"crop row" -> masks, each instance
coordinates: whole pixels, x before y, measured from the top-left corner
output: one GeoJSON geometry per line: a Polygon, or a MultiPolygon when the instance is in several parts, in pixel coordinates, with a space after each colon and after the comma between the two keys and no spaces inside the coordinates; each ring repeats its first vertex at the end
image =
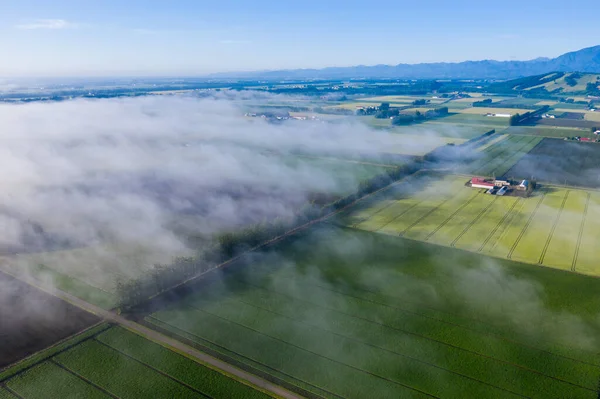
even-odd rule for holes
{"type": "Polygon", "coordinates": [[[133,398],[140,397],[257,398],[264,398],[268,396],[194,361],[118,327],[114,327],[102,333],[52,357],[51,359],[30,368],[6,381],[6,387],[23,397],[30,398],[65,397],[75,394],[85,398],[129,397],[133,398]]]}
{"type": "MultiPolygon", "coordinates": [[[[320,288],[315,290],[302,286],[310,296],[321,298],[317,301],[306,299],[300,295],[280,293],[277,287],[267,288],[253,285],[254,290],[243,290],[239,300],[262,306],[267,302],[269,310],[283,307],[288,315],[305,315],[308,319],[311,314],[327,314],[324,318],[332,323],[340,333],[348,333],[356,323],[360,325],[361,336],[369,341],[383,332],[374,333],[373,329],[382,327],[387,335],[376,342],[394,342],[393,335],[410,335],[414,345],[418,347],[434,346],[437,353],[456,350],[512,364],[556,378],[568,380],[575,384],[587,384],[587,388],[595,388],[595,376],[600,372],[600,367],[580,363],[572,359],[559,357],[533,348],[483,333],[471,330],[443,321],[427,317],[414,310],[409,311],[405,309],[381,302],[370,301],[359,297],[354,297],[329,291],[330,297],[320,288]],[[555,366],[560,363],[568,364],[570,372],[555,366]],[[439,332],[444,326],[448,331],[439,332]],[[480,340],[482,344],[472,344],[480,340]],[[550,365],[545,361],[552,359],[550,365]],[[346,308],[339,306],[343,302],[346,308]],[[334,306],[337,298],[338,306],[334,306]],[[518,352],[522,356],[515,357],[518,352]],[[501,349],[497,351],[492,348],[501,349]]],[[[450,357],[465,355],[455,354],[441,357],[446,360],[450,357]]]]}
{"type": "MultiPolygon", "coordinates": [[[[425,376],[434,376],[471,389],[477,389],[474,381],[482,377],[491,385],[500,383],[507,390],[519,387],[527,393],[568,391],[577,396],[586,397],[588,391],[542,375],[492,359],[487,353],[496,351],[505,357],[517,356],[517,360],[527,362],[557,375],[567,370],[570,378],[587,384],[588,388],[595,388],[597,368],[573,363],[568,367],[545,357],[541,353],[508,346],[502,342],[492,342],[475,334],[469,334],[438,323],[428,326],[422,321],[418,323],[408,317],[399,318],[397,310],[373,305],[362,301],[362,308],[358,309],[359,301],[353,302],[347,298],[337,297],[339,304],[359,311],[360,317],[322,308],[314,303],[309,303],[272,291],[249,290],[239,286],[239,293],[232,303],[197,299],[180,304],[188,310],[160,314],[159,319],[187,330],[194,329],[196,325],[204,325],[203,330],[215,330],[215,318],[230,328],[239,331],[237,340],[251,342],[254,347],[260,334],[320,355],[326,354],[331,359],[336,359],[342,364],[353,364],[360,367],[357,359],[378,359],[372,363],[367,361],[370,372],[392,376],[399,365],[415,373],[402,372],[402,378],[409,385],[437,395],[436,389],[443,389],[446,395],[453,390],[428,380],[425,376]],[[484,353],[480,354],[417,335],[421,330],[447,340],[447,334],[470,344],[479,344],[478,349],[484,353]],[[318,321],[316,325],[306,325],[305,318],[315,318],[316,314],[318,321]],[[436,358],[441,360],[443,367],[432,365],[436,358]],[[407,328],[415,330],[412,334],[401,331],[407,328]],[[385,324],[372,323],[375,320],[385,320],[385,324]],[[520,355],[515,354],[515,349],[520,349],[520,355]],[[576,367],[569,372],[571,365],[576,367]]],[[[336,303],[335,294],[328,297],[324,293],[303,285],[301,298],[318,298],[317,303],[336,303]]],[[[227,288],[235,289],[230,281],[227,288]]],[[[489,392],[495,392],[492,387],[488,386],[489,392]]],[[[207,333],[196,332],[203,336],[207,333]]]]}
{"type": "MultiPolygon", "coordinates": [[[[359,317],[362,313],[368,319],[389,319],[395,322],[402,320],[406,328],[413,324],[418,327],[409,331],[417,334],[421,331],[437,331],[440,325],[446,326],[445,333],[454,331],[458,343],[464,335],[486,336],[480,339],[486,342],[481,348],[503,347],[503,345],[512,345],[533,351],[525,358],[537,358],[544,354],[558,356],[557,362],[563,359],[593,364],[600,366],[600,356],[587,352],[565,347],[554,342],[544,342],[537,337],[530,339],[516,335],[513,331],[507,331],[462,315],[429,307],[415,301],[415,297],[411,295],[402,295],[403,290],[397,289],[404,284],[403,279],[393,276],[380,283],[377,292],[370,291],[363,287],[352,285],[333,286],[325,283],[322,279],[299,275],[293,267],[278,267],[276,275],[270,275],[268,280],[263,281],[261,266],[255,265],[251,275],[245,275],[243,283],[248,284],[280,294],[322,305],[326,304],[334,310],[355,309],[359,317]],[[269,284],[273,279],[276,284],[269,284]]],[[[342,271],[329,269],[323,272],[329,275],[344,275],[342,271]]],[[[355,273],[347,263],[345,267],[348,274],[355,273]]],[[[444,340],[443,336],[434,335],[432,338],[444,340]]],[[[518,351],[515,347],[512,351],[518,351]]]]}

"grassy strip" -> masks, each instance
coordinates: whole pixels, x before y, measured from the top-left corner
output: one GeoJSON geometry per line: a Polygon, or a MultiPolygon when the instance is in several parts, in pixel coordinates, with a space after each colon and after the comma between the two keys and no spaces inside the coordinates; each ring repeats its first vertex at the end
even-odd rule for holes
{"type": "Polygon", "coordinates": [[[107,323],[102,323],[85,330],[74,336],[68,338],[42,351],[36,353],[28,357],[0,372],[0,382],[8,379],[36,365],[61,352],[71,348],[88,339],[92,338],[96,335],[112,327],[107,323]]]}
{"type": "Polygon", "coordinates": [[[138,335],[117,326],[95,338],[100,341],[120,352],[165,373],[201,391],[212,398],[268,398],[269,396],[192,360],[169,350],[157,344],[153,343],[138,335]]]}
{"type": "Polygon", "coordinates": [[[110,394],[106,394],[70,373],[50,362],[43,362],[8,381],[7,386],[19,395],[28,399],[66,398],[74,396],[93,399],[100,399],[111,398],[110,394]]]}
{"type": "Polygon", "coordinates": [[[205,396],[192,390],[165,376],[109,348],[94,340],[88,340],[74,348],[58,355],[53,358],[54,361],[85,379],[120,397],[142,398],[157,397],[174,397],[205,398],[205,396]]]}

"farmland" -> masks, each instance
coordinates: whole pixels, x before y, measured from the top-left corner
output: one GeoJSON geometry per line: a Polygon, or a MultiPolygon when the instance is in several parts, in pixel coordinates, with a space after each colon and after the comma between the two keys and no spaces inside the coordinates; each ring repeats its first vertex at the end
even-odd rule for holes
{"type": "Polygon", "coordinates": [[[600,165],[600,145],[596,143],[567,142],[553,139],[544,139],[541,143],[514,165],[507,174],[518,176],[533,176],[543,182],[576,186],[600,188],[600,179],[598,172],[600,165]]]}
{"type": "Polygon", "coordinates": [[[27,356],[75,333],[100,320],[93,315],[43,292],[5,274],[0,271],[0,335],[1,339],[0,350],[0,368],[27,356]],[[20,310],[15,313],[15,306],[20,310]]]}
{"type": "Polygon", "coordinates": [[[478,107],[473,107],[469,108],[461,109],[454,112],[479,115],[486,115],[487,113],[500,114],[504,114],[513,115],[517,113],[524,113],[530,111],[530,109],[508,108],[478,107]]]}
{"type": "Polygon", "coordinates": [[[600,219],[588,217],[600,211],[595,205],[600,201],[600,192],[547,186],[539,188],[531,198],[501,197],[485,194],[485,190],[469,188],[464,185],[466,177],[450,175],[437,180],[430,177],[420,177],[395,187],[373,199],[346,212],[340,220],[342,224],[363,230],[404,237],[508,259],[592,275],[600,277],[600,269],[591,255],[598,243],[595,232],[600,231],[600,219]]]}
{"type": "Polygon", "coordinates": [[[399,238],[348,229],[323,226],[266,252],[251,256],[222,275],[203,282],[186,296],[147,316],[147,322],[191,345],[208,350],[256,373],[269,376],[292,388],[324,397],[377,398],[419,397],[541,397],[596,398],[600,364],[597,347],[568,334],[570,318],[549,320],[548,315],[569,313],[581,318],[581,323],[590,328],[600,300],[595,294],[600,281],[573,274],[504,261],[491,265],[483,256],[399,238]],[[503,279],[518,288],[510,297],[497,288],[496,282],[503,279]],[[535,287],[545,294],[533,299],[527,287],[535,287]],[[527,310],[533,300],[537,310],[527,310]]]}
{"type": "Polygon", "coordinates": [[[74,397],[97,398],[119,397],[124,398],[168,397],[227,398],[265,398],[269,396],[190,359],[122,328],[102,325],[66,342],[61,348],[39,353],[37,358],[23,365],[17,365],[0,373],[0,397],[14,398],[13,394],[27,398],[47,398],[74,397]]]}
{"type": "MultiPolygon", "coordinates": [[[[480,148],[480,152],[475,154],[475,160],[463,164],[458,166],[458,170],[465,173],[471,173],[476,175],[489,176],[495,175],[499,177],[505,175],[514,164],[532,149],[535,148],[542,139],[538,137],[522,136],[506,136],[505,134],[506,139],[491,142],[487,145],[480,148]]],[[[518,175],[513,175],[516,177],[523,177],[518,175]]]]}
{"type": "Polygon", "coordinates": [[[594,136],[589,129],[567,128],[562,127],[546,126],[536,125],[538,126],[511,126],[502,132],[513,135],[528,135],[552,138],[561,138],[577,136],[592,138],[594,136]]]}

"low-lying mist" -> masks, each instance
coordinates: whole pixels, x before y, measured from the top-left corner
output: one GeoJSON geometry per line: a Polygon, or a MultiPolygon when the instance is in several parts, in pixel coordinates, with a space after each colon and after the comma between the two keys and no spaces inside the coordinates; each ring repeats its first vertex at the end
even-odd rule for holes
{"type": "MultiPolygon", "coordinates": [[[[240,104],[254,95],[246,92],[238,100],[238,95],[217,93],[215,97],[153,96],[127,99],[77,100],[0,106],[0,163],[0,187],[2,195],[0,249],[3,255],[38,254],[5,259],[4,264],[52,263],[52,256],[61,256],[55,263],[58,269],[83,279],[88,271],[96,271],[99,264],[110,264],[110,272],[130,276],[155,263],[167,262],[174,256],[196,250],[188,240],[194,236],[195,244],[218,233],[274,218],[291,218],[298,207],[315,198],[315,194],[340,195],[354,191],[368,165],[346,164],[330,168],[313,159],[295,157],[294,153],[343,157],[361,155],[374,159],[398,144],[398,136],[374,130],[360,123],[326,123],[322,121],[290,121],[274,124],[263,118],[246,118],[240,104]],[[61,253],[60,249],[89,248],[82,256],[61,253]],[[55,250],[43,260],[39,253],[55,250]]],[[[281,96],[272,98],[256,95],[256,102],[282,101],[281,96]]],[[[432,145],[424,140],[405,144],[414,147],[432,145]]]]}

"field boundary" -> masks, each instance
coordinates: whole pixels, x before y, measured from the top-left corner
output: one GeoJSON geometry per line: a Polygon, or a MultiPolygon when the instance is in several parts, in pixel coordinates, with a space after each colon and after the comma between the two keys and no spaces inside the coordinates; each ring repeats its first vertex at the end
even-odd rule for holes
{"type": "Polygon", "coordinates": [[[498,199],[497,195],[486,207],[479,212],[479,213],[463,230],[451,243],[450,246],[454,248],[456,243],[457,243],[468,230],[479,221],[479,220],[497,200],[498,199]]]}
{"type": "MultiPolygon", "coordinates": [[[[452,199],[453,199],[457,192],[453,192],[452,196],[449,197],[445,199],[440,203],[429,210],[423,215],[421,216],[415,221],[398,234],[401,237],[405,235],[411,228],[415,226],[419,223],[424,219],[437,210],[446,203],[452,199]]],[[[393,221],[389,221],[386,225],[392,222],[393,221]]],[[[377,231],[384,227],[383,226],[382,227],[376,230],[377,231]]],[[[423,201],[418,202],[421,203],[425,201],[423,201]]],[[[397,218],[393,219],[394,220],[397,218]]]]}
{"type": "Polygon", "coordinates": [[[203,351],[232,365],[251,373],[291,391],[301,395],[306,398],[311,399],[323,399],[323,396],[294,384],[290,381],[284,380],[272,374],[268,373],[240,360],[233,358],[229,355],[211,348],[197,341],[192,340],[180,334],[169,329],[170,328],[181,331],[185,334],[196,338],[201,341],[207,342],[227,352],[233,353],[241,358],[246,359],[263,367],[294,380],[323,392],[332,397],[339,399],[345,399],[334,393],[298,378],[276,369],[272,367],[231,350],[198,335],[168,323],[150,315],[147,317],[153,321],[143,321],[144,324],[162,333],[175,339],[180,340],[185,344],[203,351]],[[169,326],[166,328],[161,325],[169,326]]]}
{"type": "Polygon", "coordinates": [[[546,193],[543,193],[540,197],[540,199],[536,205],[536,206],[529,217],[525,225],[522,229],[517,238],[513,244],[507,256],[507,259],[512,259],[512,255],[519,243],[521,239],[527,230],[533,219],[537,213],[538,210],[546,195],[546,193]]]}
{"type": "Polygon", "coordinates": [[[247,329],[255,333],[285,344],[297,349],[317,356],[328,360],[332,362],[358,371],[386,381],[423,394],[427,396],[441,399],[430,393],[403,383],[391,379],[361,368],[336,360],[324,355],[302,347],[295,344],[270,335],[243,324],[212,313],[205,310],[195,308],[190,305],[186,305],[188,308],[208,314],[216,318],[220,319],[247,329]]]}
{"type": "Polygon", "coordinates": [[[120,397],[112,393],[106,389],[95,383],[66,366],[59,362],[58,362],[52,358],[47,361],[74,376],[80,380],[97,389],[114,399],[120,399],[120,397]]]}
{"type": "Polygon", "coordinates": [[[517,204],[522,202],[522,198],[518,197],[513,203],[511,207],[507,210],[501,219],[492,230],[488,235],[479,248],[478,249],[477,251],[479,254],[488,243],[498,230],[500,228],[513,212],[517,204]]]}
{"type": "MultiPolygon", "coordinates": [[[[580,226],[576,248],[573,258],[572,262],[571,271],[576,272],[576,265],[578,258],[579,250],[581,243],[585,226],[585,224],[588,208],[589,202],[592,195],[588,192],[586,197],[586,201],[582,219],[580,226]]],[[[599,386],[599,399],[600,399],[600,384],[599,386]]]]}
{"type": "Polygon", "coordinates": [[[114,326],[112,323],[108,323],[102,320],[84,330],[65,338],[51,346],[33,354],[17,362],[7,366],[0,371],[0,383],[8,380],[51,358],[72,348],[106,331],[114,326]]]}
{"type": "Polygon", "coordinates": [[[567,190],[563,199],[561,205],[553,223],[552,227],[549,233],[542,251],[539,258],[538,263],[542,265],[546,253],[550,243],[563,211],[566,202],[571,191],[567,190]]]}
{"type": "MultiPolygon", "coordinates": [[[[321,330],[335,336],[370,347],[404,358],[438,369],[487,386],[495,388],[502,391],[508,392],[517,396],[527,397],[523,395],[505,388],[500,387],[471,376],[452,370],[413,356],[408,355],[389,349],[355,338],[324,328],[316,324],[310,324],[281,313],[277,312],[240,300],[235,299],[234,301],[240,302],[257,309],[265,311],[290,320],[296,323],[321,330]]],[[[366,321],[373,324],[377,324],[403,333],[409,335],[414,335],[427,340],[435,342],[486,358],[506,364],[509,364],[515,367],[519,366],[487,356],[456,346],[440,341],[432,339],[426,337],[390,327],[384,324],[374,323],[366,319],[360,318],[354,316],[348,315],[350,317],[366,321]]],[[[190,305],[193,309],[204,312],[204,310],[190,305]]],[[[270,335],[259,332],[257,333],[273,338],[270,335]]],[[[226,321],[236,323],[226,318],[225,318],[226,321]]],[[[213,315],[209,311],[205,313],[213,315]]],[[[535,371],[526,369],[527,370],[535,373],[535,371]]],[[[546,377],[553,378],[553,377],[545,375],[546,377]]],[[[589,388],[578,386],[585,389],[589,388]]],[[[212,315],[216,317],[220,316],[212,315]]]]}
{"type": "Polygon", "coordinates": [[[8,392],[16,398],[21,399],[26,399],[24,398],[4,383],[0,383],[0,387],[8,392]]]}
{"type": "MultiPolygon", "coordinates": [[[[257,286],[258,288],[291,298],[293,301],[305,302],[312,306],[324,309],[331,312],[337,313],[375,325],[398,332],[404,335],[414,336],[424,340],[429,341],[483,358],[491,360],[498,363],[508,365],[526,372],[538,375],[587,390],[594,390],[588,387],[577,384],[562,378],[553,376],[531,368],[484,354],[477,351],[459,346],[433,338],[386,324],[343,312],[338,310],[329,308],[304,300],[275,291],[270,290],[262,286],[257,286]]],[[[526,397],[526,396],[510,390],[461,373],[415,357],[389,349],[381,347],[377,345],[330,330],[316,324],[307,323],[301,320],[292,317],[257,305],[240,299],[232,299],[232,301],[239,302],[247,305],[291,320],[297,323],[325,331],[333,335],[339,336],[352,341],[403,357],[410,359],[415,361],[450,373],[456,375],[520,396],[526,397]]],[[[542,351],[540,349],[517,343],[513,341],[508,341],[535,351],[542,351]]],[[[567,357],[562,358],[582,364],[587,364],[567,357]]],[[[502,339],[486,333],[477,333],[486,336],[491,336],[495,338],[502,339]]],[[[205,311],[194,306],[189,306],[203,312],[205,311]]],[[[557,357],[561,357],[551,352],[545,352],[557,357]]],[[[471,331],[475,331],[467,328],[463,328],[471,331]]],[[[254,286],[252,283],[247,285],[254,286]]],[[[419,313],[419,316],[425,317],[419,313]]]]}
{"type": "Polygon", "coordinates": [[[126,357],[143,366],[148,368],[169,379],[197,393],[206,398],[212,399],[211,396],[188,384],[146,363],[118,349],[113,347],[106,343],[94,337],[92,340],[111,350],[112,350],[126,357]]]}
{"type": "Polygon", "coordinates": [[[468,200],[462,202],[462,204],[451,214],[432,231],[425,237],[425,241],[427,241],[434,235],[443,227],[457,214],[463,209],[467,206],[477,197],[479,193],[475,192],[476,193],[471,193],[471,195],[468,199],[468,200]]]}

